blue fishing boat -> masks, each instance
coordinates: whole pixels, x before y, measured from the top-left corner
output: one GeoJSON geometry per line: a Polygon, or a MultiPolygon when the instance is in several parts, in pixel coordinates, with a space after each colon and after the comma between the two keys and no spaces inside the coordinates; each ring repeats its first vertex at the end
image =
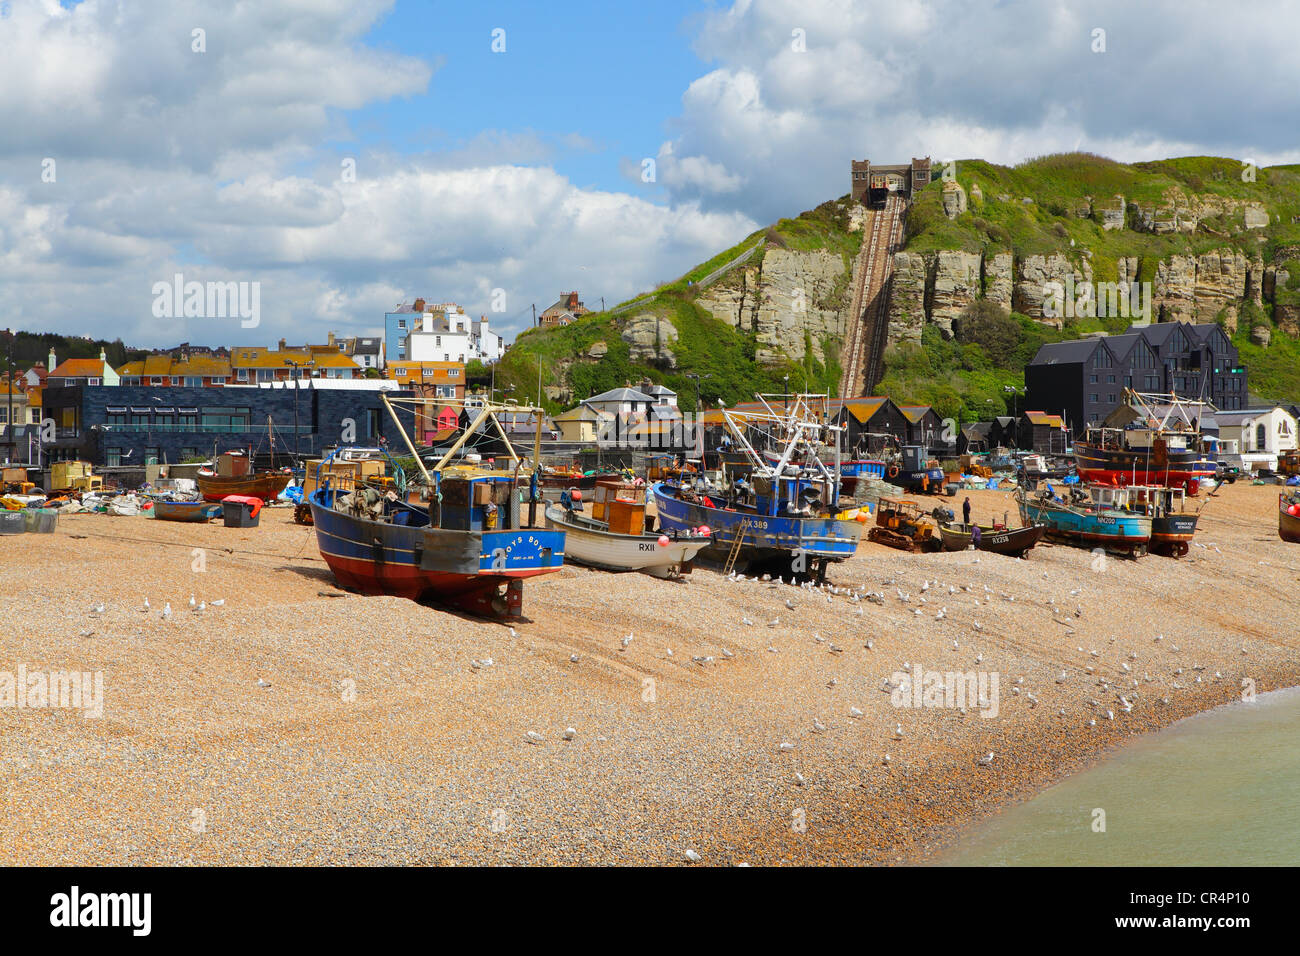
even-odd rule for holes
{"type": "Polygon", "coordinates": [[[742,417],[722,412],[748,461],[719,486],[700,479],[656,482],[652,487],[660,529],[672,532],[692,532],[706,527],[713,543],[702,554],[732,564],[742,559],[751,570],[763,565],[775,573],[824,576],[827,564],[847,559],[855,553],[864,528],[857,510],[840,511],[841,475],[836,463],[840,428],[815,421],[808,413],[807,400],[818,396],[795,396],[793,403],[785,400],[779,413],[761,396],[768,413],[745,412],[742,417]],[[750,439],[756,431],[772,445],[784,448],[780,456],[756,452],[750,439]]]}
{"type": "Polygon", "coordinates": [[[926,455],[926,449],[919,445],[904,445],[901,449],[898,457],[887,465],[884,474],[885,480],[906,490],[916,492],[939,494],[943,487],[945,476],[943,469],[926,455]]]}
{"type": "MultiPolygon", "coordinates": [[[[408,487],[400,467],[390,460],[395,480],[394,488],[358,487],[336,488],[323,460],[319,487],[307,496],[320,552],[341,586],[369,595],[394,595],[420,601],[433,601],[486,617],[516,617],[522,614],[523,580],[559,570],[564,561],[565,532],[522,526],[516,471],[446,466],[468,436],[492,416],[486,407],[438,464],[429,471],[406,439],[425,481],[408,487]]],[[[510,447],[509,456],[518,466],[519,460],[510,447]]],[[[380,398],[392,410],[388,395],[380,398]]],[[[395,403],[420,399],[391,399],[395,403]]]]}
{"type": "Polygon", "coordinates": [[[1034,495],[1021,488],[1017,488],[1016,495],[1023,525],[1042,524],[1046,526],[1048,539],[1089,548],[1102,548],[1109,552],[1139,557],[1146,554],[1152,537],[1152,518],[1148,515],[1106,505],[1095,500],[1086,489],[1071,487],[1065,490],[1070,500],[1055,495],[1050,486],[1034,495]]]}

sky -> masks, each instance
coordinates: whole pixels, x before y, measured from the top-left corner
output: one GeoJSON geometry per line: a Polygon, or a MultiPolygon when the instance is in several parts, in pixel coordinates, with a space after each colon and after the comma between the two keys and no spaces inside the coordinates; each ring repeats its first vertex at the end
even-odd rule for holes
{"type": "Polygon", "coordinates": [[[1201,0],[978,2],[965,0],[746,0],[711,2],[448,3],[413,0],[0,0],[0,326],[114,338],[145,347],[295,343],[382,332],[383,313],[413,298],[457,302],[511,337],[566,291],[576,288],[589,307],[615,303],[673,278],[764,225],[848,192],[850,159],[979,158],[1009,163],[1079,148],[1129,162],[1197,153],[1249,158],[1262,164],[1300,161],[1300,58],[1293,55],[1300,5],[1243,1],[1231,9],[1201,0]],[[165,293],[177,277],[202,289],[240,282],[254,317],[225,314],[201,296],[189,310],[165,293]]]}

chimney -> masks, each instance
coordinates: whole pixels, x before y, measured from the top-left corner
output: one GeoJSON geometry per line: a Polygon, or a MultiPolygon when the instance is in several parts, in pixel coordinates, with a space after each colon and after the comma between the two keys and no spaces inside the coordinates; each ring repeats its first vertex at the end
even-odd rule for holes
{"type": "Polygon", "coordinates": [[[278,351],[286,351],[286,341],[284,338],[280,338],[278,344],[278,351]]]}
{"type": "Polygon", "coordinates": [[[579,304],[578,299],[578,293],[574,291],[567,294],[567,309],[570,311],[577,308],[579,304]]]}
{"type": "Polygon", "coordinates": [[[331,330],[327,335],[327,343],[330,347],[334,347],[336,343],[335,338],[335,334],[331,330]]]}
{"type": "Polygon", "coordinates": [[[415,312],[422,313],[425,311],[426,301],[422,298],[417,298],[414,302],[412,307],[415,312]]]}
{"type": "Polygon", "coordinates": [[[55,350],[51,347],[48,357],[48,365],[47,370],[51,371],[57,367],[55,350]]]}

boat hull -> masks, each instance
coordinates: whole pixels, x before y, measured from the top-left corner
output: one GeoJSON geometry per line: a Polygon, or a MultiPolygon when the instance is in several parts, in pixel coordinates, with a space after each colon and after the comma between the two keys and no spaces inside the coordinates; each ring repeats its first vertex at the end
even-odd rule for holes
{"type": "Polygon", "coordinates": [[[1145,554],[1151,541],[1152,519],[1142,514],[1118,511],[1084,511],[1048,505],[1036,500],[1020,500],[1021,520],[1026,524],[1042,524],[1046,526],[1045,534],[1048,539],[1089,548],[1100,547],[1108,551],[1136,556],[1145,554]]]}
{"type": "Polygon", "coordinates": [[[329,490],[316,491],[308,498],[320,553],[341,585],[367,595],[393,595],[417,601],[434,601],[485,617],[514,617],[522,614],[522,580],[561,569],[564,558],[565,535],[563,531],[535,529],[468,531],[428,528],[427,515],[414,508],[401,509],[401,518],[412,524],[377,522],[333,510],[329,490]]]}
{"type": "Polygon", "coordinates": [[[1194,514],[1178,513],[1153,518],[1150,550],[1174,557],[1180,557],[1188,552],[1197,527],[1198,515],[1194,514]]]}
{"type": "Polygon", "coordinates": [[[266,501],[274,501],[287,486],[293,475],[287,473],[269,472],[256,475],[225,478],[213,475],[206,477],[201,471],[196,477],[198,489],[206,500],[218,502],[230,495],[256,497],[266,501]]]}
{"type": "Polygon", "coordinates": [[[220,516],[222,512],[222,505],[204,501],[196,502],[178,502],[155,500],[153,504],[154,518],[161,520],[188,522],[204,522],[220,516]]]}
{"type": "Polygon", "coordinates": [[[739,536],[742,544],[737,555],[753,562],[782,557],[790,558],[798,551],[804,557],[840,561],[855,554],[864,525],[856,520],[768,516],[707,506],[698,502],[688,502],[675,497],[662,482],[652,486],[660,527],[668,531],[687,532],[704,525],[711,530],[711,543],[702,553],[709,557],[726,559],[739,536]],[[741,535],[741,525],[747,517],[751,522],[741,535]]]}
{"type": "Polygon", "coordinates": [[[1116,486],[1139,485],[1156,485],[1185,488],[1189,493],[1194,493],[1200,479],[1208,476],[1204,470],[1204,460],[1193,450],[1168,452],[1165,463],[1159,463],[1145,451],[1102,448],[1078,441],[1074,447],[1076,470],[1083,482],[1116,486]]]}
{"type": "MultiPolygon", "coordinates": [[[[1017,557],[1022,557],[1037,544],[1047,530],[1045,526],[1038,525],[1010,530],[1000,530],[982,527],[980,541],[975,545],[977,550],[1017,557]]],[[[950,552],[966,550],[973,542],[973,534],[969,526],[957,524],[940,524],[940,533],[943,549],[950,552]]]]}
{"type": "Polygon", "coordinates": [[[588,520],[580,516],[571,519],[560,506],[552,505],[545,510],[548,526],[565,533],[565,558],[597,569],[617,572],[642,571],[663,578],[687,565],[712,542],[706,537],[671,540],[666,547],[659,546],[659,534],[630,535],[611,533],[606,529],[590,526],[588,520]]]}
{"type": "Polygon", "coordinates": [[[1285,496],[1279,496],[1279,537],[1284,541],[1290,543],[1300,543],[1300,517],[1294,516],[1287,513],[1286,509],[1290,503],[1285,496]]]}

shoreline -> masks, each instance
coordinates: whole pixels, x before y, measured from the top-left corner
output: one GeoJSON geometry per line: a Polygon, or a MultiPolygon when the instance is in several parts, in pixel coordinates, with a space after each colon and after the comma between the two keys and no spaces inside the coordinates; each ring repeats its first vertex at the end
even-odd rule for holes
{"type": "MultiPolygon", "coordinates": [[[[1299,620],[1292,595],[1300,576],[1300,550],[1277,539],[1274,488],[1234,485],[1208,507],[1189,557],[1109,561],[1098,571],[1088,551],[1040,544],[1026,561],[974,553],[910,555],[864,542],[853,559],[831,570],[832,583],[885,594],[880,604],[763,582],[735,583],[704,569],[677,583],[571,567],[528,584],[517,630],[391,598],[364,598],[337,590],[315,547],[314,532],[273,508],[256,530],[89,515],[64,518],[56,535],[0,538],[0,587],[15,598],[0,616],[0,665],[103,670],[106,716],[98,722],[58,711],[0,711],[0,771],[14,782],[0,802],[0,860],[50,863],[465,863],[682,863],[691,849],[707,864],[931,864],[976,824],[1103,760],[1126,741],[1238,698],[1243,675],[1262,693],[1300,683],[1299,620]],[[897,709],[879,687],[906,664],[935,671],[991,670],[1001,677],[999,715],[992,720],[946,708],[897,709]],[[227,602],[197,615],[186,606],[194,593],[227,602]],[[191,571],[191,545],[205,549],[207,572],[191,571]],[[1116,688],[1125,687],[1133,712],[1119,709],[1116,688]],[[172,619],[156,614],[170,600],[172,619]]],[[[977,518],[1007,510],[1005,492],[970,492],[977,518]]]]}

